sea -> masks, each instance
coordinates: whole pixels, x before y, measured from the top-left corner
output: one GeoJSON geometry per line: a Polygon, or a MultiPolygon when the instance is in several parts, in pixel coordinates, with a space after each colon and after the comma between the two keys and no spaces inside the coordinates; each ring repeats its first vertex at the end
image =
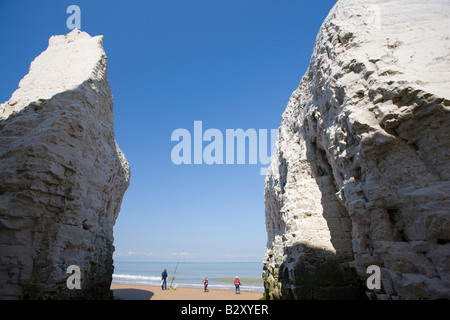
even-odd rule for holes
{"type": "Polygon", "coordinates": [[[262,262],[153,262],[126,262],[114,261],[113,283],[142,285],[161,286],[161,274],[165,268],[168,274],[167,284],[167,288],[186,287],[203,288],[203,282],[206,276],[208,280],[208,289],[213,289],[234,290],[234,280],[237,275],[240,279],[242,291],[247,291],[264,292],[262,276],[262,262]]]}

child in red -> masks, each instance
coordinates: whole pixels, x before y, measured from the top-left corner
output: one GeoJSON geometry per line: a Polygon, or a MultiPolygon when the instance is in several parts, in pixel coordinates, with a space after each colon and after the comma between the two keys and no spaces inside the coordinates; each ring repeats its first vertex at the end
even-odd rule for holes
{"type": "Polygon", "coordinates": [[[240,294],[240,286],[241,284],[239,279],[237,275],[236,278],[234,282],[235,286],[235,292],[236,294],[240,294]]]}

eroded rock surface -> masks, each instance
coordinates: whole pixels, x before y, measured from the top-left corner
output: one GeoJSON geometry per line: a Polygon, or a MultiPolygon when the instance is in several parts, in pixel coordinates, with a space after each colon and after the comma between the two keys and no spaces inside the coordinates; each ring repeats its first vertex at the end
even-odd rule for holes
{"type": "Polygon", "coordinates": [[[48,48],[31,63],[29,73],[24,77],[8,102],[0,106],[0,299],[28,299],[109,298],[113,268],[113,226],[118,215],[123,196],[129,184],[130,173],[128,163],[114,139],[113,102],[107,75],[107,60],[103,47],[103,36],[92,37],[76,29],[65,36],[54,36],[50,38],[48,48]],[[65,272],[70,265],[78,265],[81,271],[81,290],[69,290],[65,284],[69,274],[65,272]]]}
{"type": "Polygon", "coordinates": [[[446,1],[367,1],[341,0],[333,8],[324,22],[317,37],[309,68],[291,97],[283,115],[276,147],[265,183],[266,223],[268,235],[267,252],[264,263],[265,291],[271,299],[351,299],[368,297],[382,299],[450,299],[450,3],[446,1]],[[366,292],[365,281],[369,264],[381,267],[382,290],[366,292]]]}

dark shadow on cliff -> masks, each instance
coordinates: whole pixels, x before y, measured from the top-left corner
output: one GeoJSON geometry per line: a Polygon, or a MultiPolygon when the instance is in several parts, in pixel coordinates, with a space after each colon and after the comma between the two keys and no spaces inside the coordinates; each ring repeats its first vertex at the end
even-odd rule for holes
{"type": "Polygon", "coordinates": [[[351,240],[352,222],[348,211],[338,198],[339,185],[336,181],[332,168],[329,162],[327,154],[322,146],[317,142],[308,141],[306,144],[307,148],[307,159],[311,167],[312,175],[321,193],[321,203],[323,215],[326,221],[331,236],[330,241],[336,251],[337,256],[347,257],[351,262],[353,259],[353,252],[351,240]]]}
{"type": "Polygon", "coordinates": [[[348,212],[336,195],[338,190],[332,168],[328,160],[327,154],[317,141],[307,141],[307,159],[311,167],[312,175],[321,191],[321,204],[324,218],[327,222],[330,235],[330,241],[335,251],[330,251],[301,243],[284,249],[284,253],[288,258],[281,264],[278,275],[279,281],[282,285],[281,291],[282,299],[321,300],[355,300],[366,299],[364,281],[358,277],[356,270],[350,264],[354,259],[351,239],[352,223],[348,212]]]}
{"type": "Polygon", "coordinates": [[[367,299],[362,281],[358,280],[355,269],[349,266],[347,262],[341,257],[333,252],[326,250],[309,246],[305,244],[300,244],[293,246],[285,247],[285,254],[296,257],[296,261],[290,262],[290,258],[282,263],[279,269],[278,280],[281,284],[281,289],[282,299],[305,300],[363,300],[367,299]]]}
{"type": "Polygon", "coordinates": [[[149,300],[153,297],[154,293],[152,291],[137,289],[115,289],[111,291],[113,291],[114,299],[117,300],[149,300]]]}

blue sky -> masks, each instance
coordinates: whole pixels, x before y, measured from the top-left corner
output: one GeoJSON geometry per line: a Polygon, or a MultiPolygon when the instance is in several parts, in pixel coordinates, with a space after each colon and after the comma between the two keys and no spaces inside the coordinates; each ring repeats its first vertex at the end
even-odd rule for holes
{"type": "Polygon", "coordinates": [[[114,257],[118,261],[176,261],[181,253],[186,261],[262,261],[267,239],[265,225],[264,198],[264,176],[260,175],[260,164],[225,164],[175,165],[171,159],[171,150],[177,143],[170,140],[172,132],[181,127],[194,134],[194,121],[202,121],[203,131],[213,127],[225,134],[226,129],[275,129],[279,127],[282,113],[292,92],[296,88],[308,66],[318,29],[336,1],[268,1],[264,0],[194,1],[11,1],[0,0],[0,37],[2,45],[0,52],[0,103],[7,101],[28,69],[32,60],[47,48],[49,36],[71,32],[66,25],[68,5],[75,4],[81,8],[81,29],[91,35],[104,35],[104,48],[108,57],[108,75],[113,94],[116,139],[131,165],[131,184],[124,197],[121,210],[114,229],[116,251],[114,257]]]}

